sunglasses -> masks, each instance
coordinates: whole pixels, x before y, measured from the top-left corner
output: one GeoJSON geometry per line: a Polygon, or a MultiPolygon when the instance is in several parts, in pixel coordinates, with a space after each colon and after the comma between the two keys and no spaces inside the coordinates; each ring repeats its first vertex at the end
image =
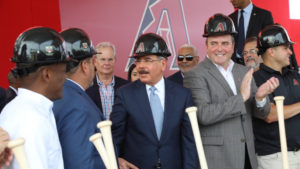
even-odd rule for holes
{"type": "Polygon", "coordinates": [[[184,59],[184,58],[188,61],[192,61],[194,57],[195,56],[190,55],[182,56],[184,55],[179,55],[177,58],[178,61],[183,61],[184,59]]]}

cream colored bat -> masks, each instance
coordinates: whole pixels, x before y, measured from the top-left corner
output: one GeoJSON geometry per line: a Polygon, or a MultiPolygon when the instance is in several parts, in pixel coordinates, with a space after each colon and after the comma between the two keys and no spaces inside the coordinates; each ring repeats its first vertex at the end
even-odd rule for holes
{"type": "Polygon", "coordinates": [[[188,115],[191,124],[194,137],[198,154],[198,156],[200,163],[201,169],[208,169],[207,163],[206,159],[202,142],[200,132],[199,126],[196,113],[197,111],[197,107],[188,107],[190,108],[186,108],[186,110],[185,110],[188,115]]]}
{"type": "Polygon", "coordinates": [[[26,155],[24,148],[24,142],[25,142],[24,138],[19,138],[12,140],[8,142],[8,146],[6,146],[12,150],[15,157],[19,165],[20,169],[29,169],[29,167],[26,155]]]}
{"type": "Polygon", "coordinates": [[[285,124],[284,117],[283,106],[284,96],[276,96],[275,98],[274,96],[275,103],[276,101],[276,106],[278,118],[279,127],[280,139],[281,148],[282,156],[283,165],[283,169],[289,169],[289,164],[288,159],[287,148],[286,135],[285,124]]]}

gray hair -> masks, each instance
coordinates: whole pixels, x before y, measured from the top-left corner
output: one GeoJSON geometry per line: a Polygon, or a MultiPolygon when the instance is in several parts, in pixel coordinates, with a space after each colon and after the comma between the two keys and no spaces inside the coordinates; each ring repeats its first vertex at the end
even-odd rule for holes
{"type": "Polygon", "coordinates": [[[114,58],[116,58],[116,49],[114,45],[112,43],[108,42],[102,42],[98,44],[97,43],[96,49],[98,49],[104,47],[108,47],[112,48],[113,52],[114,58]]]}
{"type": "Polygon", "coordinates": [[[196,48],[196,47],[191,44],[185,44],[181,46],[180,49],[183,48],[192,48],[194,53],[195,53],[196,56],[198,56],[198,52],[196,48]]]}

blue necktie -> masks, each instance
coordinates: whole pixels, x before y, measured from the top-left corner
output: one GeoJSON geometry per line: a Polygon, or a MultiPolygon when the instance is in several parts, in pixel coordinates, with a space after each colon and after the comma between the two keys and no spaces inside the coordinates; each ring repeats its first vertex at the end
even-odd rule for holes
{"type": "Polygon", "coordinates": [[[242,58],[243,57],[242,53],[243,53],[245,38],[244,25],[244,19],[243,15],[244,11],[242,9],[240,12],[239,24],[238,29],[238,35],[237,48],[237,52],[239,56],[237,56],[242,58]]]}
{"type": "Polygon", "coordinates": [[[162,129],[164,114],[162,105],[158,96],[155,92],[155,90],[158,90],[153,86],[149,88],[150,92],[150,104],[154,121],[157,135],[158,137],[159,140],[160,138],[162,129]]]}

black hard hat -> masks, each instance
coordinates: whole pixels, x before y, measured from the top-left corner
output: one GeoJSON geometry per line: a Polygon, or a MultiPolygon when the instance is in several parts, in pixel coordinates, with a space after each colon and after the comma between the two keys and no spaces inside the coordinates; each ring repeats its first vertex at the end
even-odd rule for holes
{"type": "Polygon", "coordinates": [[[27,30],[20,34],[15,43],[14,48],[13,56],[11,61],[16,63],[16,71],[18,75],[22,76],[35,71],[39,66],[59,63],[62,62],[68,62],[69,58],[66,53],[64,46],[64,41],[60,34],[54,30],[46,27],[35,27],[27,30]]]}
{"type": "Polygon", "coordinates": [[[163,39],[163,38],[156,34],[152,33],[148,33],[141,35],[138,39],[135,44],[133,58],[135,58],[148,55],[155,55],[164,57],[168,57],[172,54],[169,51],[169,50],[166,43],[163,39]]]}
{"type": "Polygon", "coordinates": [[[235,35],[237,34],[234,24],[231,18],[225,15],[218,13],[216,14],[215,14],[208,19],[204,27],[204,32],[203,37],[213,36],[224,35],[228,34],[235,35]]]}
{"type": "Polygon", "coordinates": [[[277,47],[275,46],[285,45],[294,44],[296,43],[291,41],[287,32],[285,29],[285,28],[278,24],[274,24],[268,26],[261,31],[258,36],[258,45],[259,53],[260,55],[264,53],[268,48],[277,47]]]}
{"type": "Polygon", "coordinates": [[[67,29],[61,32],[61,36],[64,38],[66,45],[66,49],[68,53],[68,55],[73,59],[71,60],[75,60],[79,61],[89,57],[92,57],[95,53],[95,51],[91,41],[86,32],[78,28],[69,28],[71,29],[67,29]]]}

